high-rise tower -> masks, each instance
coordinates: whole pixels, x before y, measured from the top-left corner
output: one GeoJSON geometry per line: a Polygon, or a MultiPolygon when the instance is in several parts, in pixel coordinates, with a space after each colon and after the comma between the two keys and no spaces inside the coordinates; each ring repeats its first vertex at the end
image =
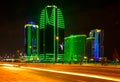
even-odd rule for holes
{"type": "Polygon", "coordinates": [[[59,61],[60,57],[63,57],[63,53],[64,51],[63,47],[64,39],[64,30],[65,26],[63,17],[62,12],[57,6],[53,5],[49,5],[45,7],[42,11],[40,15],[40,32],[39,43],[40,41],[39,45],[40,49],[39,48],[40,52],[40,58],[44,61],[48,61],[55,62],[59,61]]]}
{"type": "Polygon", "coordinates": [[[65,38],[65,46],[64,44],[65,48],[64,59],[65,64],[66,63],[70,62],[73,63],[71,62],[80,63],[80,61],[82,61],[84,54],[85,56],[86,49],[85,51],[86,43],[86,35],[85,34],[81,34],[79,35],[72,35],[68,37],[65,38]]]}
{"type": "Polygon", "coordinates": [[[24,30],[24,41],[25,53],[28,59],[32,56],[38,54],[38,35],[39,31],[38,26],[37,24],[36,26],[34,22],[27,22],[29,23],[25,25],[24,30]]]}
{"type": "Polygon", "coordinates": [[[86,40],[86,56],[87,56],[89,61],[94,58],[94,37],[87,37],[86,40]]]}
{"type": "Polygon", "coordinates": [[[93,50],[95,61],[99,61],[99,58],[104,56],[104,42],[103,44],[104,40],[104,31],[100,29],[94,29],[90,31],[89,36],[94,38],[94,45],[93,43],[94,47],[94,52],[93,50]]]}

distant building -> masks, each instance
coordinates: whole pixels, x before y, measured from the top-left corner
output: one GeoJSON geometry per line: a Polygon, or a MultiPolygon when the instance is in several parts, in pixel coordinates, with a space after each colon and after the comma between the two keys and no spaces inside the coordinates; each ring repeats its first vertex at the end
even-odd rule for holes
{"type": "Polygon", "coordinates": [[[62,12],[57,6],[53,5],[49,5],[45,7],[42,11],[40,15],[40,24],[39,43],[40,41],[39,46],[40,48],[39,49],[40,55],[39,55],[42,61],[49,62],[61,62],[63,59],[62,58],[64,54],[64,50],[63,46],[64,42],[64,30],[65,26],[64,19],[62,13],[62,12]]]}
{"type": "Polygon", "coordinates": [[[36,26],[34,22],[27,22],[29,23],[25,25],[24,30],[24,42],[25,54],[29,59],[30,57],[31,56],[35,54],[38,54],[38,35],[39,29],[37,24],[36,26]]]}
{"type": "Polygon", "coordinates": [[[100,57],[103,57],[104,55],[104,31],[100,29],[94,29],[90,31],[89,36],[94,38],[94,51],[93,49],[94,57],[95,61],[99,61],[100,57]]]}
{"type": "Polygon", "coordinates": [[[88,57],[88,61],[89,60],[94,58],[94,38],[92,37],[87,37],[86,42],[86,56],[88,57]]]}
{"type": "Polygon", "coordinates": [[[78,63],[82,60],[84,55],[85,55],[85,51],[86,47],[85,49],[86,41],[86,35],[72,35],[68,37],[65,37],[65,40],[64,49],[65,47],[64,52],[64,61],[65,63],[74,62],[78,63]]]}

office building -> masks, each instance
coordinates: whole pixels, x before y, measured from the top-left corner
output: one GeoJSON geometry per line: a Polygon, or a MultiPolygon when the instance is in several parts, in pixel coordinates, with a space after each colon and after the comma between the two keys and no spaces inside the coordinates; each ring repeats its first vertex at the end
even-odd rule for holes
{"type": "Polygon", "coordinates": [[[25,52],[25,56],[29,59],[30,59],[30,57],[38,54],[38,48],[39,50],[38,42],[39,44],[38,40],[38,36],[39,30],[38,25],[37,25],[33,22],[27,22],[29,23],[25,25],[24,30],[24,46],[25,50],[24,48],[25,52]]]}
{"type": "Polygon", "coordinates": [[[64,62],[67,63],[80,63],[80,62],[83,58],[85,54],[86,50],[85,46],[86,48],[86,35],[82,34],[78,35],[72,35],[68,37],[65,37],[65,40],[64,49],[65,47],[64,51],[65,49],[64,54],[64,62]]]}
{"type": "Polygon", "coordinates": [[[53,5],[49,5],[45,7],[42,11],[40,15],[40,24],[39,39],[39,47],[40,57],[42,61],[47,62],[57,62],[62,61],[62,59],[64,52],[63,43],[64,45],[64,27],[65,29],[64,18],[62,12],[57,6],[53,5]]]}
{"type": "Polygon", "coordinates": [[[90,31],[89,36],[94,38],[94,52],[93,50],[94,54],[94,57],[95,61],[99,61],[101,59],[99,58],[104,56],[104,31],[100,29],[94,29],[90,31]]]}

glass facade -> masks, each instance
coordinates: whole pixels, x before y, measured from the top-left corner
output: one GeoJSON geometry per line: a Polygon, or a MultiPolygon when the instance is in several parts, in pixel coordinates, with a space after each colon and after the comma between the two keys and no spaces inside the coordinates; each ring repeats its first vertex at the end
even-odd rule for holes
{"type": "Polygon", "coordinates": [[[24,40],[25,52],[26,56],[30,56],[29,57],[35,54],[38,54],[38,34],[39,32],[38,25],[30,24],[26,24],[24,28],[24,40]]]}
{"type": "Polygon", "coordinates": [[[104,39],[102,38],[104,38],[104,34],[103,30],[99,29],[95,29],[91,30],[91,31],[89,35],[90,37],[94,37],[94,48],[93,53],[94,51],[94,57],[95,61],[99,61],[100,57],[102,57],[104,53],[104,44],[103,43],[104,39]]]}
{"type": "Polygon", "coordinates": [[[65,42],[64,49],[65,47],[64,56],[64,60],[66,63],[69,62],[76,62],[76,63],[80,62],[85,54],[86,48],[85,49],[86,45],[85,47],[86,43],[86,35],[72,35],[70,36],[65,38],[65,42]]]}
{"type": "Polygon", "coordinates": [[[64,42],[64,27],[65,29],[64,21],[63,17],[62,12],[59,8],[56,7],[58,6],[53,5],[49,5],[45,7],[42,11],[40,15],[40,24],[39,43],[40,41],[39,45],[40,49],[39,48],[40,52],[40,57],[43,61],[58,62],[61,56],[59,55],[63,54],[62,55],[64,54],[64,50],[63,46],[64,42]]]}
{"type": "Polygon", "coordinates": [[[93,53],[94,49],[94,38],[92,37],[88,37],[86,40],[86,56],[87,56],[89,60],[94,58],[94,51],[93,53]]]}

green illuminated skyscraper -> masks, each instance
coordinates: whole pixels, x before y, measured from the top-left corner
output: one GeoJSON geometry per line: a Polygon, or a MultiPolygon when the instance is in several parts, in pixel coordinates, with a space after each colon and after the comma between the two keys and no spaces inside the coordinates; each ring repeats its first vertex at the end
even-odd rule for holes
{"type": "Polygon", "coordinates": [[[30,59],[30,57],[35,55],[38,54],[38,47],[39,49],[38,44],[38,37],[39,29],[37,24],[36,26],[33,22],[29,22],[29,23],[25,25],[24,30],[24,43],[25,53],[27,58],[30,59]]]}
{"type": "Polygon", "coordinates": [[[63,48],[64,38],[64,27],[65,29],[64,19],[62,13],[62,12],[57,6],[53,5],[49,5],[45,7],[42,11],[40,15],[40,27],[39,40],[40,44],[39,42],[40,57],[42,61],[55,62],[62,61],[62,59],[64,52],[63,54],[64,50],[63,48]]]}
{"type": "Polygon", "coordinates": [[[86,35],[72,35],[70,36],[65,38],[64,51],[65,49],[64,54],[64,59],[65,63],[72,62],[74,62],[79,63],[82,59],[85,54],[85,52],[86,48],[85,50],[86,42],[86,35]]]}

